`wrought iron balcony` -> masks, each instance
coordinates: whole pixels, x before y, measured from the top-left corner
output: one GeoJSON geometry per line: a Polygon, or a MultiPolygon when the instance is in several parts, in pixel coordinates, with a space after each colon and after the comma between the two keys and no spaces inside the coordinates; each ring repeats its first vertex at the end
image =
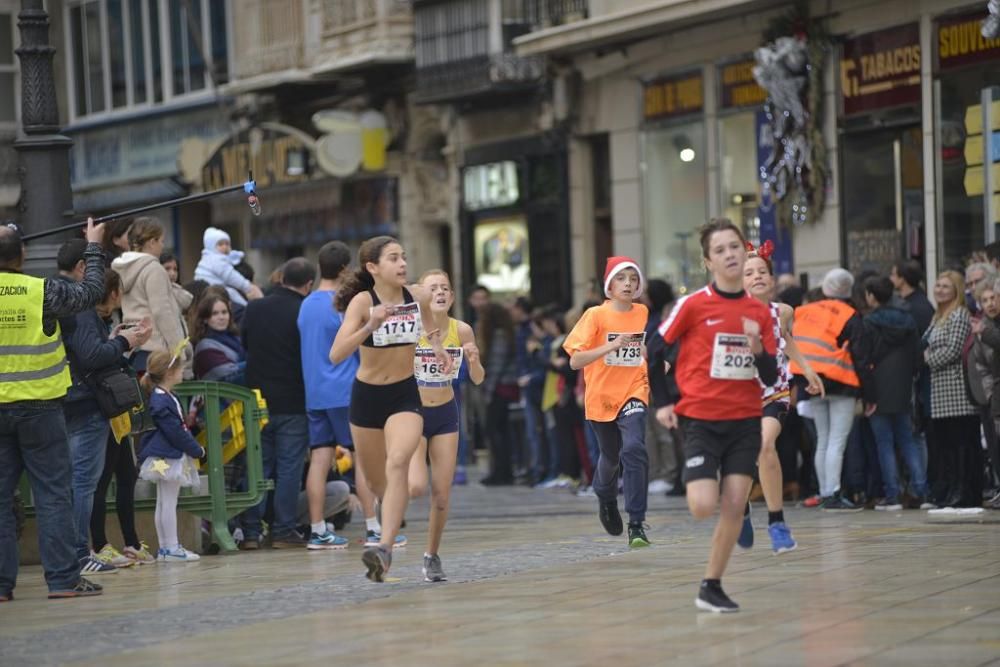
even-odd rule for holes
{"type": "Polygon", "coordinates": [[[554,27],[586,19],[589,15],[589,5],[588,0],[520,0],[523,7],[523,13],[529,20],[532,27],[532,31],[554,27]]]}
{"type": "Polygon", "coordinates": [[[499,94],[522,92],[534,88],[544,77],[544,59],[533,57],[520,57],[511,53],[484,55],[417,69],[417,87],[416,100],[420,103],[439,103],[499,94]]]}

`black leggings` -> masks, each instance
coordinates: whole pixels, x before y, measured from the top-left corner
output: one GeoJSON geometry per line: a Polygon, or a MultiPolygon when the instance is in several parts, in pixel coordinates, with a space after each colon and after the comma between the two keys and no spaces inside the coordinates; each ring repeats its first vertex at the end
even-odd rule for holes
{"type": "Polygon", "coordinates": [[[132,438],[126,438],[120,443],[115,443],[113,436],[108,438],[106,449],[106,456],[104,469],[95,493],[90,528],[94,551],[99,552],[108,542],[105,532],[106,498],[112,475],[116,477],[116,508],[125,546],[131,546],[138,549],[140,545],[135,526],[134,491],[137,478],[137,473],[132,452],[132,438]]]}

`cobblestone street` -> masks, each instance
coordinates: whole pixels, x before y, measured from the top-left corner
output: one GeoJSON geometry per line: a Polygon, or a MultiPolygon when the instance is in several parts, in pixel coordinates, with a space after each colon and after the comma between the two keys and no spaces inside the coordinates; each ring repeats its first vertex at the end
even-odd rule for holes
{"type": "Polygon", "coordinates": [[[388,584],[376,585],[363,578],[359,525],[349,525],[350,549],[338,552],[273,550],[204,558],[200,563],[143,566],[101,578],[105,596],[73,601],[47,601],[39,566],[23,569],[14,603],[0,606],[0,665],[73,663],[110,665],[163,664],[296,664],[334,660],[339,664],[420,665],[607,665],[684,664],[837,665],[844,664],[981,665],[1000,660],[1000,534],[995,523],[943,525],[928,523],[925,512],[834,514],[802,509],[786,510],[800,549],[776,558],[770,552],[761,508],[754,550],[735,553],[724,583],[743,611],[723,617],[697,612],[693,605],[713,522],[693,523],[681,499],[651,498],[651,548],[630,553],[621,539],[604,535],[596,518],[596,501],[553,490],[457,488],[442,553],[448,583],[424,584],[420,570],[426,530],[426,500],[415,502],[409,512],[408,547],[396,552],[388,584]]]}

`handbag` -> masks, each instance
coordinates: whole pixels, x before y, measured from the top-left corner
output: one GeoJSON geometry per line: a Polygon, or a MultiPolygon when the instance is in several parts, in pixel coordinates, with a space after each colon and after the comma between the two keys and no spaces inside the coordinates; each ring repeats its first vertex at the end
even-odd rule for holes
{"type": "Polygon", "coordinates": [[[117,366],[111,366],[89,373],[85,379],[93,394],[103,415],[109,419],[143,406],[143,400],[142,393],[134,372],[117,366]]]}

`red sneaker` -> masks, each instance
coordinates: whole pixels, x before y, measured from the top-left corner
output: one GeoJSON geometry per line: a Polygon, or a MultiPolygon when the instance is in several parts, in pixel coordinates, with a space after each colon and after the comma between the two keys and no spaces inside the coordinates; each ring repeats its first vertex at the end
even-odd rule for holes
{"type": "Polygon", "coordinates": [[[822,499],[820,495],[815,495],[804,500],[802,506],[812,508],[818,507],[822,503],[822,499]]]}

